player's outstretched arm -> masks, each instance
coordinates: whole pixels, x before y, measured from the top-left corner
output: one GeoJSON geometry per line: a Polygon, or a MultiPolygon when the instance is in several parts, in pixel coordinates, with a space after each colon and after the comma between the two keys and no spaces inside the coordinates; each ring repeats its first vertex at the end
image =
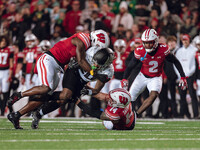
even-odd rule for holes
{"type": "Polygon", "coordinates": [[[181,78],[179,82],[179,88],[180,86],[182,90],[185,90],[187,87],[187,80],[185,80],[189,77],[186,77],[181,64],[179,61],[174,55],[170,54],[166,57],[167,61],[174,63],[175,67],[176,67],[180,74],[181,78]]]}
{"type": "MultiPolygon", "coordinates": [[[[123,76],[123,79],[128,79],[130,75],[132,70],[138,65],[140,64],[141,65],[143,64],[139,61],[141,60],[136,59],[135,56],[133,57],[132,58],[129,63],[128,66],[127,66],[123,76]]],[[[139,71],[138,72],[139,74],[139,71]]]]}
{"type": "Polygon", "coordinates": [[[86,61],[85,56],[86,58],[85,46],[83,42],[78,38],[74,38],[71,40],[72,44],[76,46],[76,54],[77,60],[82,69],[87,72],[88,72],[89,74],[92,69],[88,62],[86,61]]]}
{"type": "Polygon", "coordinates": [[[172,63],[174,63],[175,66],[179,72],[181,77],[185,77],[185,73],[184,72],[181,64],[177,58],[172,54],[169,54],[166,58],[166,60],[172,63]]]}

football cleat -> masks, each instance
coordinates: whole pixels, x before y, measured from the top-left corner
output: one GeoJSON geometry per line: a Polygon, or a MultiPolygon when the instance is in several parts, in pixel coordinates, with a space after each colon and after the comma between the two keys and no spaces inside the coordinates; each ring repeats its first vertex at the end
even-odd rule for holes
{"type": "Polygon", "coordinates": [[[39,110],[35,110],[37,111],[33,111],[32,113],[33,121],[32,119],[32,124],[31,125],[32,129],[38,129],[39,122],[42,117],[39,112],[39,110]]]}
{"type": "Polygon", "coordinates": [[[8,102],[8,106],[9,108],[16,102],[20,99],[22,98],[21,93],[22,92],[15,92],[12,94],[13,95],[9,97],[8,102]]]}
{"type": "Polygon", "coordinates": [[[17,112],[13,113],[11,113],[7,115],[8,120],[14,125],[15,129],[22,129],[24,128],[20,127],[19,122],[19,117],[17,117],[17,112]]]}

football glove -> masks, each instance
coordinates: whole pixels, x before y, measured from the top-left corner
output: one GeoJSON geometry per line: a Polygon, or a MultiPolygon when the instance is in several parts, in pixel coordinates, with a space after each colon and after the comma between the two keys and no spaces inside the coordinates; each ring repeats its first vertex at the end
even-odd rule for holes
{"type": "Polygon", "coordinates": [[[121,82],[121,87],[127,90],[128,88],[128,80],[124,79],[123,79],[119,82],[121,82]]]}
{"type": "Polygon", "coordinates": [[[186,90],[187,86],[188,88],[187,81],[186,79],[189,77],[181,77],[180,81],[179,82],[179,88],[180,86],[182,90],[186,90]]]}
{"type": "Polygon", "coordinates": [[[78,62],[77,62],[75,57],[72,57],[70,60],[69,65],[68,63],[68,68],[72,69],[73,68],[78,68],[79,66],[78,62]]]}
{"type": "Polygon", "coordinates": [[[81,95],[92,95],[92,89],[90,89],[85,86],[84,88],[83,86],[83,88],[80,92],[81,95]]]}

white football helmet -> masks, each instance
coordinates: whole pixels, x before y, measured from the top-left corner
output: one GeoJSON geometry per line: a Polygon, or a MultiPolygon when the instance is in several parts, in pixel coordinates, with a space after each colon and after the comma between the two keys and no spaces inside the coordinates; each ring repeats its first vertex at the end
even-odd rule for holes
{"type": "Polygon", "coordinates": [[[195,45],[199,51],[200,49],[200,38],[199,38],[195,41],[195,45]]]}
{"type": "Polygon", "coordinates": [[[125,52],[126,48],[126,43],[123,39],[119,39],[115,41],[114,46],[114,50],[121,53],[125,52]]]}
{"type": "Polygon", "coordinates": [[[47,40],[42,40],[38,46],[40,47],[42,51],[48,51],[51,47],[51,43],[47,40]]]}
{"type": "Polygon", "coordinates": [[[141,39],[143,43],[143,45],[147,53],[148,52],[149,53],[153,51],[157,48],[158,44],[158,40],[159,38],[157,32],[153,29],[146,29],[143,33],[141,39]],[[144,42],[151,42],[151,41],[155,43],[153,44],[152,48],[145,48],[144,42]]]}
{"type": "Polygon", "coordinates": [[[90,33],[91,43],[92,46],[97,46],[101,48],[105,48],[109,47],[110,43],[110,40],[108,35],[105,31],[101,30],[96,30],[90,33]]]}
{"type": "Polygon", "coordinates": [[[25,37],[26,46],[29,48],[34,48],[32,47],[36,46],[37,42],[37,38],[34,34],[30,34],[25,37]],[[26,43],[30,41],[31,41],[31,43],[26,43]]]}
{"type": "Polygon", "coordinates": [[[113,107],[125,108],[131,101],[131,97],[130,93],[126,90],[122,88],[119,88],[115,89],[109,92],[109,98],[110,96],[109,105],[113,107]]]}

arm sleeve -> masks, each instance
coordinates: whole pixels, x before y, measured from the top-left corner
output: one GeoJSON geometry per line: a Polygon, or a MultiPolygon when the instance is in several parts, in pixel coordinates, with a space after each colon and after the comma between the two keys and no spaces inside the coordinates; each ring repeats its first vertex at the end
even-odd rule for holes
{"type": "Polygon", "coordinates": [[[185,77],[185,74],[182,67],[181,63],[179,61],[174,55],[170,54],[167,56],[166,55],[166,60],[174,64],[177,69],[179,72],[181,77],[185,77]]]}
{"type": "Polygon", "coordinates": [[[135,67],[140,63],[142,64],[143,63],[139,60],[135,58],[135,55],[131,55],[133,56],[128,65],[124,73],[123,78],[126,79],[128,78],[131,72],[134,68],[135,67]]]}

